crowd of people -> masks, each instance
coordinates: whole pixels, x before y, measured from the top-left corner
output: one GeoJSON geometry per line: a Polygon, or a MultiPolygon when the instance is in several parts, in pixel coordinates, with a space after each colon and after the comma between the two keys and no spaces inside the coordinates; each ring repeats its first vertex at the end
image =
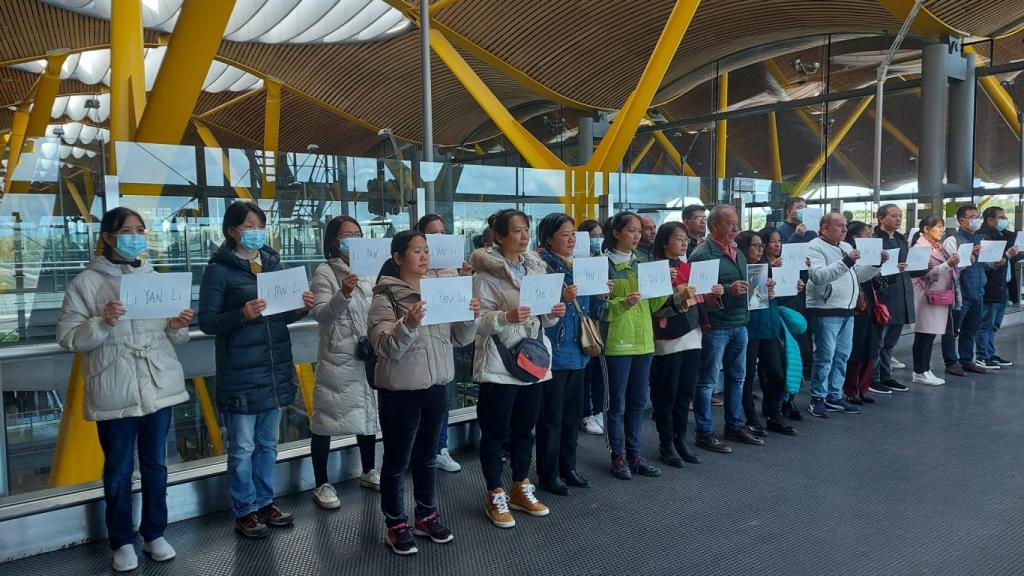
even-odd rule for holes
{"type": "MultiPolygon", "coordinates": [[[[211,258],[202,280],[198,306],[198,328],[216,338],[216,404],[227,432],[227,475],[236,531],[245,537],[264,538],[271,528],[292,525],[293,517],[274,504],[273,476],[282,408],[292,405],[296,392],[289,324],[308,316],[320,325],[310,444],[316,505],[329,510],[342,505],[327,473],[331,436],[356,435],[362,470],[361,485],[380,491],[387,545],[398,555],[417,552],[415,535],[442,544],[455,538],[440,518],[435,469],[459,470],[447,449],[448,386],[455,380],[454,347],[473,345],[473,379],[478,388],[479,456],[485,483],[481,509],[496,527],[515,527],[514,511],[541,517],[550,513],[536,489],[560,496],[591,485],[577,468],[578,432],[607,435],[610,474],[618,479],[661,476],[660,468],[644,456],[641,428],[649,402],[656,425],[659,463],[673,468],[702,462],[694,448],[727,455],[733,443],[762,446],[770,433],[792,437],[803,415],[858,414],[878,396],[908,391],[894,370],[906,367],[892,355],[905,325],[914,325],[911,384],[943,385],[931,366],[933,342],[940,335],[946,377],[988,373],[1012,365],[996,353],[996,334],[1006,307],[1016,249],[1003,209],[960,206],[954,232],[937,216],[924,217],[910,240],[901,231],[904,218],[898,205],[881,205],[875,223],[853,222],[833,211],[814,223],[801,222],[805,200],[791,198],[780,226],[742,232],[739,214],[730,205],[684,207],[681,222],[658,223],[627,211],[606,220],[577,223],[568,214],[550,213],[535,225],[518,209],[499,210],[462,269],[431,269],[427,235],[446,232],[442,218],[432,214],[391,240],[391,255],[377,277],[358,276],[350,270],[350,240],[364,236],[358,221],[345,215],[331,219],[323,238],[325,262],[317,268],[299,309],[271,315],[257,292],[257,275],[282,269],[280,259],[267,242],[266,215],[255,203],[239,201],[227,207],[222,226],[224,241],[211,258]],[[420,289],[424,278],[472,276],[471,321],[423,325],[426,308],[420,289]],[[774,279],[768,280],[768,305],[750,306],[748,263],[783,267],[783,245],[807,243],[805,269],[781,297],[774,279]],[[590,254],[608,259],[608,293],[592,296],[579,295],[572,275],[577,231],[589,235],[590,254]],[[560,303],[539,315],[521,304],[520,292],[525,276],[564,274],[560,303]],[[638,263],[667,260],[673,292],[667,296],[641,297],[638,263]],[[900,259],[893,274],[862,261],[858,238],[877,238],[900,259]],[[692,264],[718,260],[718,278],[709,292],[700,295],[690,280],[692,264]],[[1005,257],[995,262],[977,262],[982,240],[1007,240],[1005,257]],[[909,271],[906,262],[911,246],[929,249],[928,267],[909,271]],[[411,470],[415,507],[411,523],[404,500],[404,471],[411,470]],[[723,405],[724,429],[716,435],[712,406],[723,405]],[[384,443],[380,469],[376,468],[376,435],[384,443]],[[963,244],[973,244],[969,262],[959,261],[963,244]],[[693,447],[688,432],[689,411],[694,413],[693,447]]],[[[147,229],[140,214],[123,207],[106,212],[101,221],[101,253],[69,285],[58,322],[58,342],[67,350],[83,353],[86,386],[85,418],[96,421],[102,450],[106,522],[115,571],[137,567],[131,497],[134,453],[137,449],[142,482],[141,549],[155,561],[169,560],[176,552],[163,536],[167,524],[165,446],[173,406],[189,398],[174,347],[187,341],[193,313],[188,307],[173,319],[127,320],[119,289],[122,276],[154,271],[144,257],[147,229]]]]}

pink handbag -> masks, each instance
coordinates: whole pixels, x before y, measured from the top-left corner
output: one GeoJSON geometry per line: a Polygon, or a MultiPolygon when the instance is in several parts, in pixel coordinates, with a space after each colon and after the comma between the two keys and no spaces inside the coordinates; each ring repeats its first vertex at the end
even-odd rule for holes
{"type": "Polygon", "coordinates": [[[952,306],[955,300],[954,296],[954,292],[951,288],[946,290],[928,291],[926,294],[928,304],[938,306],[952,306]]]}

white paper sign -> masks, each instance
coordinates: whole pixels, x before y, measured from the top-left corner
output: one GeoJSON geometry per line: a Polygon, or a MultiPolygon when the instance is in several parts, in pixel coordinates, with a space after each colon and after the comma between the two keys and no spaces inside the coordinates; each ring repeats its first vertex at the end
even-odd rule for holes
{"type": "Polygon", "coordinates": [[[590,236],[589,232],[575,232],[575,243],[573,251],[573,258],[585,258],[591,256],[590,245],[590,236]]]}
{"type": "Polygon", "coordinates": [[[257,289],[258,297],[267,301],[267,307],[262,314],[268,316],[304,307],[302,293],[308,290],[309,286],[305,268],[301,267],[296,267],[277,271],[257,274],[257,289]]]}
{"type": "Polygon", "coordinates": [[[856,245],[856,249],[860,251],[860,259],[856,262],[863,265],[876,266],[881,264],[882,238],[855,238],[856,245]]]}
{"type": "Polygon", "coordinates": [[[382,265],[391,257],[390,250],[391,238],[351,238],[349,242],[350,251],[349,258],[351,272],[359,276],[367,276],[375,279],[380,273],[382,265]]]}
{"type": "Polygon", "coordinates": [[[436,278],[422,279],[420,285],[420,295],[425,304],[425,316],[421,322],[424,326],[429,325],[454,322],[470,321],[474,319],[470,304],[472,297],[472,276],[436,278]]]}
{"type": "Polygon", "coordinates": [[[672,286],[668,260],[662,260],[653,262],[639,263],[637,271],[639,291],[642,298],[651,298],[671,295],[673,291],[672,286]]]}
{"type": "Polygon", "coordinates": [[[460,269],[465,261],[465,241],[463,237],[456,235],[426,234],[429,251],[429,268],[434,269],[460,269]]]}
{"type": "Polygon", "coordinates": [[[971,265],[971,257],[974,246],[972,243],[964,243],[959,246],[957,251],[960,261],[957,267],[960,268],[964,268],[971,265]]]}
{"type": "Polygon", "coordinates": [[[698,295],[710,293],[714,285],[718,283],[719,270],[720,260],[715,259],[706,261],[695,262],[691,264],[691,270],[689,284],[694,287],[698,295]]]}
{"type": "Polygon", "coordinates": [[[808,270],[807,261],[809,244],[805,243],[791,243],[789,244],[783,244],[781,256],[783,260],[783,266],[788,267],[797,267],[798,270],[808,270]]]}
{"type": "Polygon", "coordinates": [[[562,287],[564,279],[564,274],[558,272],[557,274],[529,275],[522,278],[520,292],[520,301],[519,305],[529,307],[533,316],[550,313],[553,307],[560,301],[562,287]]]}
{"type": "Polygon", "coordinates": [[[775,298],[793,296],[798,295],[798,282],[800,278],[800,269],[793,266],[772,267],[772,278],[775,282],[774,291],[775,298]]]}
{"type": "Polygon", "coordinates": [[[981,240],[981,247],[978,258],[978,262],[985,262],[989,263],[993,262],[997,262],[1003,258],[1006,247],[1006,241],[995,241],[981,240]]]}
{"type": "Polygon", "coordinates": [[[820,232],[820,222],[823,215],[823,210],[819,208],[812,208],[808,207],[798,211],[798,217],[805,226],[808,231],[820,232]]]}
{"type": "Polygon", "coordinates": [[[608,260],[606,256],[598,257],[574,258],[573,263],[573,281],[577,288],[577,295],[582,296],[608,294],[608,260]]]}
{"type": "Polygon", "coordinates": [[[897,274],[899,273],[898,264],[900,249],[898,248],[884,250],[889,255],[888,260],[882,264],[880,271],[880,276],[887,276],[897,274]]]}
{"type": "Polygon", "coordinates": [[[1024,231],[1018,231],[1016,235],[1015,242],[1015,247],[1020,251],[1024,252],[1024,231]]]}
{"type": "Polygon", "coordinates": [[[191,304],[192,274],[187,272],[173,273],[126,274],[121,277],[119,300],[126,309],[126,314],[120,317],[124,320],[137,320],[171,318],[176,317],[191,304]]]}
{"type": "Polygon", "coordinates": [[[915,246],[910,248],[908,254],[906,261],[907,265],[906,271],[918,271],[927,269],[931,254],[931,248],[924,246],[915,246]]]}

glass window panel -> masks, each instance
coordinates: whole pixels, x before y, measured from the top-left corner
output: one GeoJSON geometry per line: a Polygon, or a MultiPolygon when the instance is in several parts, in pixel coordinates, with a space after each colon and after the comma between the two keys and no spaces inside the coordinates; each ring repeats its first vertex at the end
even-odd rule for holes
{"type": "Polygon", "coordinates": [[[195,147],[160,144],[125,142],[115,142],[118,175],[121,183],[188,185],[196,185],[197,177],[196,156],[195,147]]]}

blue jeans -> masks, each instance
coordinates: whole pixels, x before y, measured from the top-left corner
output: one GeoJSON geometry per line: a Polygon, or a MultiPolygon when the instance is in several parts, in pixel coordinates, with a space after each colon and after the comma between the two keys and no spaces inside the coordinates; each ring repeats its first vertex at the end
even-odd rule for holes
{"type": "Polygon", "coordinates": [[[145,541],[149,542],[163,536],[167,523],[166,488],[167,484],[166,451],[166,440],[172,416],[172,409],[168,407],[142,417],[129,417],[97,422],[98,437],[104,454],[103,479],[106,506],[105,517],[110,547],[114,550],[135,541],[132,502],[132,475],[135,461],[134,454],[137,445],[141,478],[142,513],[140,525],[140,531],[145,541]]]}
{"type": "Polygon", "coordinates": [[[719,379],[719,373],[724,367],[724,380],[723,384],[726,426],[741,427],[746,423],[742,406],[742,392],[746,371],[746,350],[748,343],[748,335],[746,327],[713,329],[705,331],[702,338],[702,351],[700,359],[700,373],[694,398],[694,411],[697,436],[712,434],[713,424],[711,410],[711,399],[712,391],[719,379]]]}
{"type": "Polygon", "coordinates": [[[976,341],[985,305],[980,301],[972,301],[964,300],[959,310],[954,310],[953,316],[958,325],[959,331],[959,337],[947,335],[942,335],[942,351],[945,365],[958,364],[965,365],[973,362],[976,341]]]}
{"type": "Polygon", "coordinates": [[[653,354],[614,356],[606,356],[609,382],[609,404],[607,418],[607,430],[612,457],[625,456],[632,459],[640,456],[640,439],[644,407],[648,400],[649,392],[649,377],[653,354]]]}
{"type": "Polygon", "coordinates": [[[848,360],[852,349],[854,318],[849,316],[839,317],[826,317],[814,317],[815,348],[812,371],[811,394],[814,399],[824,399],[837,400],[841,398],[848,360]]]}
{"type": "Polygon", "coordinates": [[[449,420],[448,411],[452,408],[448,405],[449,393],[451,387],[455,385],[455,381],[448,383],[445,387],[445,402],[446,408],[440,433],[437,447],[436,454],[440,454],[442,450],[448,448],[448,434],[449,420]]]}
{"type": "Polygon", "coordinates": [[[227,463],[229,489],[233,511],[237,519],[257,511],[273,502],[274,467],[276,463],[277,447],[280,423],[282,413],[278,407],[270,410],[252,414],[221,413],[228,434],[227,463]]]}
{"type": "Polygon", "coordinates": [[[603,413],[605,401],[605,379],[601,365],[602,357],[594,357],[589,360],[585,370],[584,395],[584,416],[590,416],[603,413]]]}
{"type": "Polygon", "coordinates": [[[995,339],[996,333],[1001,326],[1007,305],[1007,302],[1001,303],[988,303],[983,305],[983,310],[981,324],[977,334],[977,341],[976,345],[977,355],[978,359],[988,359],[996,356],[995,343],[995,339]]]}

